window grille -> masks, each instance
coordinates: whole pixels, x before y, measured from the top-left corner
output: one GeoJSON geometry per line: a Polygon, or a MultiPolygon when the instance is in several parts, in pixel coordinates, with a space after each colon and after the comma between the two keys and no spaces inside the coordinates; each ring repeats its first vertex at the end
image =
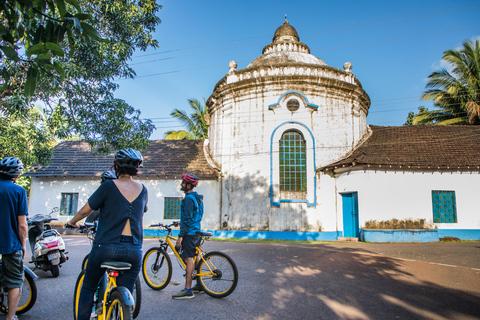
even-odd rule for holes
{"type": "Polygon", "coordinates": [[[62,192],[61,197],[60,216],[69,216],[74,215],[77,213],[78,201],[78,193],[63,193],[62,192]]]}
{"type": "Polygon", "coordinates": [[[455,191],[444,191],[432,190],[432,195],[433,217],[434,223],[457,223],[456,203],[455,196],[455,191]]]}
{"type": "Polygon", "coordinates": [[[294,131],[286,131],[279,142],[280,189],[283,191],[306,191],[306,143],[301,133],[294,131]]]}
{"type": "Polygon", "coordinates": [[[165,197],[164,202],[164,219],[180,219],[181,212],[180,208],[181,202],[183,198],[179,197],[165,197]]]}

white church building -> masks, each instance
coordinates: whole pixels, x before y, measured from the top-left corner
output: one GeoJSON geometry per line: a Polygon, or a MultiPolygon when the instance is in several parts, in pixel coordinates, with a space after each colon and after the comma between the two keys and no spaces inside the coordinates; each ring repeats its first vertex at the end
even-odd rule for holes
{"type": "MultiPolygon", "coordinates": [[[[230,62],[228,72],[216,85],[207,102],[208,111],[209,139],[200,141],[155,140],[144,152],[144,165],[137,179],[149,190],[149,209],[144,218],[145,235],[156,234],[147,227],[153,223],[168,222],[179,218],[179,203],[182,197],[179,178],[185,173],[192,173],[202,178],[197,191],[205,196],[205,210],[202,229],[214,231],[216,237],[236,237],[325,240],[356,239],[371,241],[434,241],[446,237],[480,240],[480,208],[476,198],[480,184],[480,126],[418,126],[384,127],[366,125],[371,100],[352,71],[352,65],[346,61],[342,70],[331,66],[311,54],[308,46],[301,42],[295,29],[286,21],[275,32],[272,43],[264,48],[262,54],[244,69],[238,70],[235,61],[230,62]]],[[[92,155],[86,142],[67,141],[56,145],[52,162],[27,173],[32,179],[29,207],[31,213],[45,213],[55,206],[60,207],[59,220],[66,221],[80,208],[99,185],[99,175],[112,166],[114,150],[110,155],[92,155]]]]}

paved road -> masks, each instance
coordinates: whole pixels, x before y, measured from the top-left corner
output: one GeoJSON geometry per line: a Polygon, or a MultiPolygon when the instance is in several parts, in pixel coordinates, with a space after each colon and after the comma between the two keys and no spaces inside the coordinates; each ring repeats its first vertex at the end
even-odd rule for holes
{"type": "MultiPolygon", "coordinates": [[[[171,295],[181,289],[184,280],[181,271],[176,263],[171,284],[162,291],[153,291],[143,283],[143,305],[138,319],[259,319],[455,319],[480,319],[480,244],[439,243],[435,244],[372,244],[358,243],[284,244],[240,243],[211,241],[203,245],[207,251],[220,250],[227,253],[236,261],[241,276],[235,293],[224,299],[215,299],[205,295],[198,295],[192,300],[172,300],[171,295]]],[[[70,258],[61,269],[59,278],[51,278],[49,272],[35,271],[40,277],[37,281],[39,296],[35,307],[19,319],[72,319],[73,290],[83,257],[90,249],[87,239],[80,236],[64,236],[70,258]]],[[[148,248],[156,245],[157,239],[146,239],[144,247],[148,248]]],[[[1,320],[6,318],[0,314],[1,320]]]]}

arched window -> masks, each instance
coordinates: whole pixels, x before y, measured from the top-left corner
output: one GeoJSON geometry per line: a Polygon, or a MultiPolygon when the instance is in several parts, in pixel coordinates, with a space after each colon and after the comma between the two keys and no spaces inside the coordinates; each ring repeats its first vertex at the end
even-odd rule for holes
{"type": "Polygon", "coordinates": [[[306,166],[306,143],[302,134],[295,130],[290,130],[283,133],[279,143],[279,156],[280,190],[283,191],[307,191],[306,166]]]}

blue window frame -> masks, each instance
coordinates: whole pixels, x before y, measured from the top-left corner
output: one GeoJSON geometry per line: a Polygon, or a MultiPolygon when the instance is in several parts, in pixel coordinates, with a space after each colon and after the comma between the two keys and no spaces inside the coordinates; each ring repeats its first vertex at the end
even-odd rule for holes
{"type": "Polygon", "coordinates": [[[291,130],[284,132],[279,142],[280,191],[306,191],[306,143],[304,137],[300,132],[291,130]]]}
{"type": "Polygon", "coordinates": [[[180,215],[181,213],[180,208],[181,202],[183,198],[179,197],[165,197],[164,200],[164,219],[180,219],[180,215]]]}
{"type": "Polygon", "coordinates": [[[69,216],[74,215],[77,213],[78,201],[78,193],[62,193],[61,196],[60,215],[63,216],[69,216]]]}
{"type": "Polygon", "coordinates": [[[457,223],[456,201],[455,198],[455,191],[448,191],[432,190],[432,199],[433,215],[433,219],[434,223],[457,223]]]}

